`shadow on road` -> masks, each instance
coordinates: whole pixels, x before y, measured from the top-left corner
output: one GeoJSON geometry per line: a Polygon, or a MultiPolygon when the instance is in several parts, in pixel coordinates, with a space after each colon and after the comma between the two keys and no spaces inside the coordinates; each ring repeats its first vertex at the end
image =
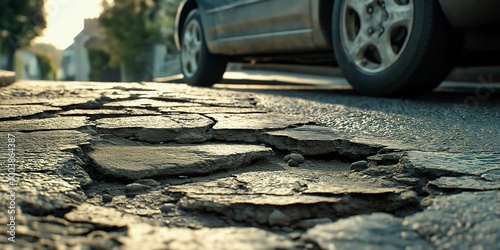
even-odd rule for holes
{"type": "MultiPolygon", "coordinates": [[[[361,103],[374,98],[363,96],[354,91],[349,85],[345,79],[336,77],[312,76],[307,76],[299,74],[287,74],[283,76],[268,72],[252,73],[238,73],[232,72],[225,76],[230,78],[223,79],[223,82],[214,86],[216,88],[220,88],[240,91],[260,93],[307,99],[328,103],[347,104],[357,106],[354,101],[346,101],[353,99],[357,100],[361,103]]],[[[402,99],[375,98],[378,100],[395,101],[439,103],[445,104],[464,105],[467,107],[477,107],[485,105],[496,105],[500,104],[500,83],[489,83],[477,80],[479,82],[454,82],[450,81],[444,82],[434,91],[418,97],[402,99]]],[[[361,108],[367,108],[364,104],[361,108]]]]}

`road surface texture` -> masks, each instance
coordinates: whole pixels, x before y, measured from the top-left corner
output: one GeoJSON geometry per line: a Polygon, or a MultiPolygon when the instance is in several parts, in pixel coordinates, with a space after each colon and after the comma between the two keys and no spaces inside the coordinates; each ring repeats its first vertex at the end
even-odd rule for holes
{"type": "MultiPolygon", "coordinates": [[[[414,99],[389,99],[358,96],[338,79],[301,78],[291,75],[289,80],[296,83],[268,85],[262,81],[232,84],[230,80],[209,89],[169,83],[110,83],[21,81],[0,89],[0,121],[1,197],[3,236],[0,240],[1,249],[497,249],[500,244],[500,90],[496,84],[456,85],[442,88],[426,96],[414,99]]],[[[268,80],[269,74],[253,75],[268,80]]]]}

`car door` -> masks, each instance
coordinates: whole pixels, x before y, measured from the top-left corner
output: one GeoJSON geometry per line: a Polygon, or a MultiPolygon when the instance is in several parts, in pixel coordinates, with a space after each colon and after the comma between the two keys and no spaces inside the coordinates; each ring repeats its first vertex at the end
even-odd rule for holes
{"type": "Polygon", "coordinates": [[[293,50],[313,48],[314,44],[312,40],[311,7],[311,0],[213,0],[213,8],[206,12],[215,25],[215,40],[217,52],[230,55],[263,53],[276,52],[284,52],[293,50]]]}

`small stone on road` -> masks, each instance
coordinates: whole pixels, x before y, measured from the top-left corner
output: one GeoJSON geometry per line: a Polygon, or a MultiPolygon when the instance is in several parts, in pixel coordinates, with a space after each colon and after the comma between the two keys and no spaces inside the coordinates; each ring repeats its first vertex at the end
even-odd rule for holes
{"type": "Polygon", "coordinates": [[[362,161],[358,161],[351,164],[350,169],[354,171],[360,171],[364,170],[368,168],[368,162],[363,160],[362,161]]]}

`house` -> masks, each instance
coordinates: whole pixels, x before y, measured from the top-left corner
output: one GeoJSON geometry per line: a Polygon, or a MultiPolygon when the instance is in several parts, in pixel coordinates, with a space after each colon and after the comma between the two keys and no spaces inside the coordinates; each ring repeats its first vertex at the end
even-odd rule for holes
{"type": "MultiPolygon", "coordinates": [[[[63,51],[63,57],[61,66],[62,76],[63,80],[87,81],[91,80],[106,81],[125,81],[129,80],[124,70],[109,69],[106,65],[98,69],[92,67],[93,60],[89,57],[90,52],[97,50],[106,51],[106,45],[103,36],[100,32],[100,26],[98,18],[84,20],[84,28],[74,39],[74,43],[63,51]]],[[[145,74],[149,77],[145,77],[144,80],[151,80],[154,78],[166,75],[165,70],[167,54],[167,49],[165,44],[157,44],[144,51],[144,55],[147,61],[146,65],[145,74]]]]}
{"type": "Polygon", "coordinates": [[[61,79],[64,80],[68,81],[72,81],[76,80],[76,54],[74,49],[75,45],[73,44],[66,48],[63,52],[62,60],[61,62],[60,71],[61,79]]]}
{"type": "Polygon", "coordinates": [[[62,65],[63,80],[90,81],[91,68],[88,52],[89,47],[98,47],[104,50],[104,43],[101,35],[99,31],[99,22],[97,18],[91,19],[84,19],[84,28],[74,39],[74,43],[64,50],[63,54],[62,65]]]}
{"type": "Polygon", "coordinates": [[[16,73],[16,79],[18,80],[22,79],[27,80],[39,80],[43,78],[41,66],[37,55],[36,51],[30,48],[23,48],[17,50],[15,54],[15,58],[14,63],[15,61],[14,69],[16,73]]]}

